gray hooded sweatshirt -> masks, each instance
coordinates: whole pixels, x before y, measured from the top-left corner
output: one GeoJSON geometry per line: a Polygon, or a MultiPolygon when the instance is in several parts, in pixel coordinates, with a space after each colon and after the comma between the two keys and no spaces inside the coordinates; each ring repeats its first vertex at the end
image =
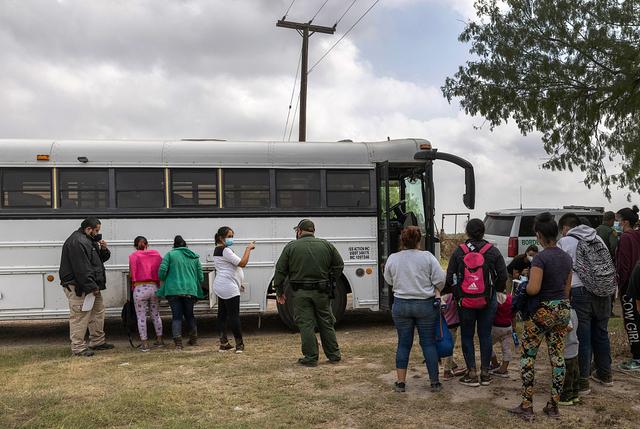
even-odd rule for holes
{"type": "MultiPolygon", "coordinates": [[[[576,252],[579,241],[576,237],[578,237],[582,240],[586,240],[590,241],[596,239],[602,241],[602,239],[598,236],[595,229],[586,225],[580,225],[568,231],[567,235],[559,240],[557,245],[563,250],[570,255],[575,266],[576,258],[576,252]]],[[[572,280],[572,288],[582,287],[583,283],[575,271],[573,271],[572,280]]]]}

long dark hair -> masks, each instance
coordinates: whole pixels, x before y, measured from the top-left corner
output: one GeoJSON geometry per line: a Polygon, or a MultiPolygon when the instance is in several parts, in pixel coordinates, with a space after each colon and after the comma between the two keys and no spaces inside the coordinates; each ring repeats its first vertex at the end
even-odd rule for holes
{"type": "Polygon", "coordinates": [[[640,211],[636,205],[631,208],[624,208],[618,211],[617,213],[621,220],[628,221],[632,227],[638,223],[639,217],[638,212],[640,211]]]}
{"type": "Polygon", "coordinates": [[[180,235],[176,235],[174,239],[174,243],[173,246],[174,248],[187,247],[187,244],[185,240],[180,235]]]}
{"type": "Polygon", "coordinates": [[[219,244],[223,244],[228,232],[232,230],[229,226],[223,226],[218,229],[218,230],[214,237],[216,245],[219,244]]]}

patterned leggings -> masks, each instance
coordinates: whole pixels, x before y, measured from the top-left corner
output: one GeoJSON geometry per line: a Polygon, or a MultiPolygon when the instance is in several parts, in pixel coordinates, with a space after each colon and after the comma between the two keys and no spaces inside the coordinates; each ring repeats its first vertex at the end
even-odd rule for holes
{"type": "Polygon", "coordinates": [[[142,341],[146,341],[148,339],[147,332],[147,312],[149,305],[151,310],[151,314],[157,338],[158,337],[162,336],[162,323],[159,312],[159,300],[155,293],[158,287],[154,284],[143,284],[135,287],[133,293],[136,314],[137,316],[138,332],[142,341]]]}
{"type": "Polygon", "coordinates": [[[557,405],[562,391],[565,375],[565,363],[563,355],[564,349],[564,338],[570,318],[570,308],[568,300],[541,301],[540,306],[531,319],[525,322],[522,342],[521,373],[523,386],[522,401],[522,407],[532,407],[535,370],[534,366],[539,347],[545,338],[547,343],[550,362],[552,368],[551,405],[557,405]]]}

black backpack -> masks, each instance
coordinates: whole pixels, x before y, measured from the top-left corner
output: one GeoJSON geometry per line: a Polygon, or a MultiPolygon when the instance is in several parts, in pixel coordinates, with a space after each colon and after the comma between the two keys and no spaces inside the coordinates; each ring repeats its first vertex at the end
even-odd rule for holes
{"type": "Polygon", "coordinates": [[[121,317],[124,327],[127,332],[128,337],[131,347],[135,348],[140,347],[133,344],[133,333],[138,333],[137,322],[137,317],[134,304],[131,290],[129,289],[128,299],[122,308],[121,317]]]}
{"type": "Polygon", "coordinates": [[[581,239],[574,235],[570,234],[568,235],[578,240],[576,251],[576,257],[573,268],[574,272],[578,275],[586,290],[595,295],[601,297],[612,296],[618,287],[616,270],[608,248],[600,239],[596,238],[592,240],[581,239]]]}

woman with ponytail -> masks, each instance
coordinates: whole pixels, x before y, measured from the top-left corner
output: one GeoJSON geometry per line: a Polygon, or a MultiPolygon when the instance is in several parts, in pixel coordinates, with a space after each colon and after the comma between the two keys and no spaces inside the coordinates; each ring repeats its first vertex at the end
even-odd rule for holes
{"type": "Polygon", "coordinates": [[[152,249],[148,249],[148,242],[146,238],[142,236],[137,236],[134,241],[134,246],[137,250],[129,256],[129,267],[133,297],[137,320],[138,330],[142,344],[140,348],[142,352],[149,352],[149,345],[147,333],[147,311],[150,307],[151,316],[155,330],[157,340],[154,345],[159,346],[164,346],[162,323],[159,312],[159,302],[156,292],[159,286],[158,272],[162,259],[158,251],[152,249]]]}
{"type": "Polygon", "coordinates": [[[241,287],[244,276],[242,268],[247,265],[251,252],[255,247],[255,242],[251,242],[245,249],[242,258],[236,255],[231,248],[234,243],[234,232],[229,226],[222,226],[215,235],[215,247],[213,260],[216,274],[213,284],[213,291],[218,298],[218,314],[217,321],[220,334],[220,342],[219,351],[223,352],[234,348],[227,339],[227,327],[231,328],[235,341],[235,353],[243,353],[244,347],[239,316],[241,287]]]}
{"type": "Polygon", "coordinates": [[[621,301],[623,318],[632,356],[629,360],[620,364],[620,369],[635,371],[640,371],[640,333],[639,329],[640,317],[633,299],[627,292],[632,271],[640,259],[640,231],[635,228],[639,219],[638,208],[635,204],[632,208],[623,208],[616,213],[616,222],[614,227],[620,233],[616,255],[616,267],[618,275],[619,296],[621,301]]]}

